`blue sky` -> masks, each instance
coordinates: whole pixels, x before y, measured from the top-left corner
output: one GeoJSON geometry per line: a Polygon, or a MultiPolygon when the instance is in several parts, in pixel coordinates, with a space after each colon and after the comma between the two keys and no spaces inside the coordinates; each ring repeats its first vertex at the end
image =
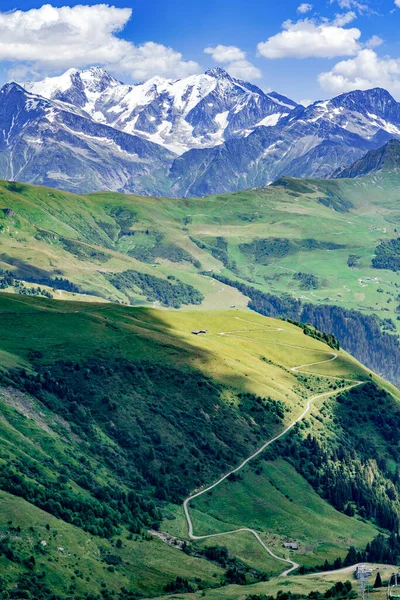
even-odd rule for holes
{"type": "Polygon", "coordinates": [[[189,75],[218,64],[225,67],[232,75],[250,80],[264,89],[273,89],[300,101],[329,97],[351,89],[384,86],[400,101],[400,0],[329,0],[304,2],[289,0],[190,0],[116,0],[112,2],[39,2],[35,0],[2,0],[0,16],[0,77],[2,81],[12,78],[20,80],[41,78],[61,73],[71,67],[85,68],[91,64],[101,65],[124,81],[133,82],[157,75],[176,78],[189,75]]]}

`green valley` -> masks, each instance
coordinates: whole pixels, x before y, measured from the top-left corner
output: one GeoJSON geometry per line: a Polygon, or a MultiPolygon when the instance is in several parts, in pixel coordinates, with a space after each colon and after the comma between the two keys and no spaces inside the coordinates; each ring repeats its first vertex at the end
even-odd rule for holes
{"type": "Polygon", "coordinates": [[[172,308],[226,309],[231,306],[246,307],[250,297],[252,307],[269,316],[279,316],[308,321],[339,338],[345,347],[371,368],[398,384],[397,364],[400,348],[397,339],[400,295],[397,248],[397,229],[400,217],[398,206],[398,173],[393,170],[384,169],[356,179],[314,180],[283,179],[268,187],[231,194],[191,199],[168,199],[106,193],[83,196],[11,182],[0,183],[0,251],[1,288],[27,295],[51,296],[56,299],[112,301],[125,304],[172,308]],[[278,313],[258,306],[252,297],[261,292],[300,303],[305,309],[278,313]],[[359,326],[358,340],[365,338],[361,344],[354,339],[347,324],[353,315],[359,326]],[[330,316],[315,314],[329,306],[330,316]],[[377,341],[371,342],[371,328],[377,341]]]}
{"type": "Polygon", "coordinates": [[[346,556],[350,545],[360,550],[389,525],[380,519],[381,509],[394,520],[398,520],[397,501],[391,504],[384,499],[398,497],[398,482],[394,475],[397,440],[388,438],[384,423],[376,428],[370,449],[359,445],[359,418],[341,422],[343,402],[352,402],[352,390],[365,390],[357,400],[367,407],[372,424],[384,405],[388,420],[397,424],[399,392],[341,350],[335,350],[295,325],[244,311],[164,311],[105,303],[57,301],[0,293],[1,361],[0,479],[2,588],[13,597],[126,599],[177,591],[215,590],[215,594],[237,589],[236,583],[266,587],[262,582],[288,568],[277,559],[289,557],[308,569],[346,556]],[[342,506],[329,495],[328,472],[315,464],[295,445],[312,443],[337,449],[346,437],[349,450],[347,484],[354,468],[373,469],[378,488],[367,481],[358,498],[345,497],[342,506]],[[201,540],[190,540],[182,502],[193,490],[217,480],[298,419],[299,423],[237,473],[212,491],[193,500],[190,507],[195,535],[223,534],[201,540]],[[244,527],[253,528],[278,558],[270,556],[249,532],[224,534],[244,527]],[[301,550],[286,550],[283,544],[294,540],[301,550]],[[199,336],[191,332],[200,328],[208,332],[199,336]]]}
{"type": "MultiPolygon", "coordinates": [[[[158,301],[157,292],[152,296],[134,279],[131,283],[132,292],[110,274],[136,270],[152,278],[180,277],[185,284],[193,285],[205,296],[204,307],[211,308],[227,307],[231,299],[240,303],[239,293],[235,299],[230,289],[218,299],[220,287],[209,277],[215,272],[252,283],[258,287],[278,294],[287,293],[316,303],[330,301],[340,306],[369,312],[376,311],[384,318],[396,318],[398,275],[394,270],[373,267],[374,252],[380,243],[396,237],[399,216],[397,198],[397,173],[381,173],[354,180],[282,180],[272,186],[250,191],[198,199],[180,199],[150,198],[109,193],[78,196],[54,190],[4,182],[0,188],[0,199],[3,210],[1,224],[2,266],[16,272],[18,276],[44,281],[45,277],[66,277],[87,293],[122,302],[158,301]]],[[[182,297],[180,304],[192,304],[191,298],[182,297]]],[[[60,290],[56,295],[63,296],[63,285],[54,285],[60,290]]]]}

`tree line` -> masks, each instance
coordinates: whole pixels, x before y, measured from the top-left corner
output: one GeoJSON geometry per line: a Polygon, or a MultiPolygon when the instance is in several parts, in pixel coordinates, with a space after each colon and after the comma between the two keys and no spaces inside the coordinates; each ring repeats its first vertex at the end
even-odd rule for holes
{"type": "Polygon", "coordinates": [[[307,423],[297,424],[285,439],[278,441],[276,448],[307,480],[317,492],[338,510],[350,516],[357,514],[363,518],[372,520],[380,526],[390,531],[398,532],[400,521],[400,476],[398,468],[394,472],[390,467],[390,461],[399,461],[400,422],[400,411],[394,399],[385,391],[376,387],[374,383],[368,382],[362,386],[353,389],[338,396],[336,401],[325,401],[322,412],[331,416],[332,427],[330,436],[323,437],[307,431],[307,423]],[[374,431],[374,437],[367,435],[370,429],[374,431]]]}
{"type": "Polygon", "coordinates": [[[159,301],[165,307],[179,308],[183,304],[190,304],[197,305],[202,303],[203,295],[199,291],[190,284],[186,284],[170,275],[167,279],[132,270],[127,270],[119,273],[105,273],[104,275],[115,288],[130,296],[136,289],[145,296],[149,302],[159,301]]]}

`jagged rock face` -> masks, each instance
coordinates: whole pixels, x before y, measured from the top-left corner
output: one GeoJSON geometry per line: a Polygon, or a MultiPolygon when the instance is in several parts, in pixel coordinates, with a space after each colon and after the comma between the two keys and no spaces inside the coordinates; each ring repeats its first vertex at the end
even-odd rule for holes
{"type": "Polygon", "coordinates": [[[394,172],[398,173],[400,169],[400,140],[392,139],[385,145],[375,150],[369,151],[367,154],[347,168],[341,169],[334,173],[332,177],[343,178],[354,178],[366,175],[380,171],[390,172],[394,172]]]}
{"type": "Polygon", "coordinates": [[[155,77],[146,82],[136,85],[125,85],[113,78],[102,69],[94,68],[85,71],[71,70],[60,77],[47,79],[40,82],[23,84],[26,89],[47,98],[67,102],[83,109],[95,120],[126,132],[135,134],[160,144],[179,154],[193,148],[213,147],[232,137],[242,137],[248,134],[265,119],[274,124],[296,107],[296,103],[282,96],[265,93],[258,87],[230,77],[227,72],[220,68],[209,70],[201,75],[195,75],[176,81],[155,77]]]}
{"type": "Polygon", "coordinates": [[[167,150],[143,139],[95,122],[87,117],[80,109],[55,101],[50,101],[28,92],[16,84],[6,84],[0,91],[0,176],[5,179],[24,181],[72,191],[86,192],[98,190],[114,190],[129,191],[143,194],[164,192],[165,165],[171,162],[173,155],[167,150]]]}
{"type": "Polygon", "coordinates": [[[393,137],[400,137],[400,105],[384,89],[373,89],[348,93],[328,101],[317,102],[307,108],[298,106],[274,126],[257,128],[244,139],[232,139],[208,151],[190,151],[175,160],[171,170],[173,182],[172,190],[175,195],[204,195],[210,193],[219,193],[264,185],[284,176],[324,178],[329,177],[339,169],[351,164],[370,150],[380,147],[393,137]]]}
{"type": "Polygon", "coordinates": [[[62,76],[24,85],[6,84],[0,91],[0,177],[47,185],[76,192],[88,192],[102,189],[147,194],[185,196],[227,192],[265,185],[283,176],[324,178],[340,172],[366,154],[400,135],[400,106],[386,90],[378,89],[352,92],[304,107],[274,92],[267,94],[254,85],[233,78],[221,68],[214,69],[176,81],[156,77],[137,85],[125,85],[99,67],[82,71],[71,69],[62,76]]]}

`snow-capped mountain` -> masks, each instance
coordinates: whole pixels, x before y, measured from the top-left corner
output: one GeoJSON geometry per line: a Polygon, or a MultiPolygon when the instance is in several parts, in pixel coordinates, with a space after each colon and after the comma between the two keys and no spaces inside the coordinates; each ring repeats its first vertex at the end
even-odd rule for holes
{"type": "Polygon", "coordinates": [[[21,84],[25,89],[43,97],[68,103],[82,109],[94,120],[130,134],[137,135],[161,145],[180,155],[189,149],[214,147],[228,139],[247,136],[259,125],[274,125],[296,107],[296,103],[276,93],[267,94],[254,85],[233,78],[221,68],[211,69],[200,75],[195,75],[179,80],[172,80],[156,77],[138,85],[126,85],[112,77],[100,67],[81,71],[72,68],[60,77],[49,78],[38,82],[21,84]]]}
{"type": "Polygon", "coordinates": [[[381,88],[375,88],[365,91],[355,91],[340,95],[330,100],[316,102],[305,109],[301,107],[290,116],[289,120],[304,118],[311,123],[332,123],[351,133],[370,139],[380,131],[385,131],[389,134],[400,135],[400,104],[385,90],[381,88]]]}
{"type": "Polygon", "coordinates": [[[51,101],[25,90],[17,84],[11,83],[3,86],[0,91],[0,176],[5,179],[21,181],[50,186],[71,191],[86,192],[97,190],[117,190],[141,193],[161,193],[165,190],[166,166],[175,158],[167,149],[136,136],[130,135],[92,120],[80,109],[58,101],[51,101]]]}
{"type": "Polygon", "coordinates": [[[381,146],[394,136],[400,138],[400,106],[387,91],[381,89],[363,90],[341,95],[331,100],[317,102],[306,108],[299,106],[272,127],[258,127],[246,138],[229,140],[214,148],[200,151],[196,150],[189,151],[174,161],[171,172],[173,183],[172,192],[177,195],[202,195],[265,185],[283,176],[324,178],[331,176],[336,170],[351,164],[370,150],[381,146]]]}
{"type": "Polygon", "coordinates": [[[223,69],[218,68],[177,81],[155,78],[137,85],[125,85],[98,67],[82,71],[71,69],[61,76],[21,86],[13,82],[0,88],[0,177],[46,185],[77,192],[105,190],[179,196],[201,195],[226,192],[265,185],[283,176],[324,178],[332,176],[393,138],[400,138],[400,104],[384,89],[351,92],[304,107],[276,93],[265,93],[257,87],[230,77],[223,69]]]}

